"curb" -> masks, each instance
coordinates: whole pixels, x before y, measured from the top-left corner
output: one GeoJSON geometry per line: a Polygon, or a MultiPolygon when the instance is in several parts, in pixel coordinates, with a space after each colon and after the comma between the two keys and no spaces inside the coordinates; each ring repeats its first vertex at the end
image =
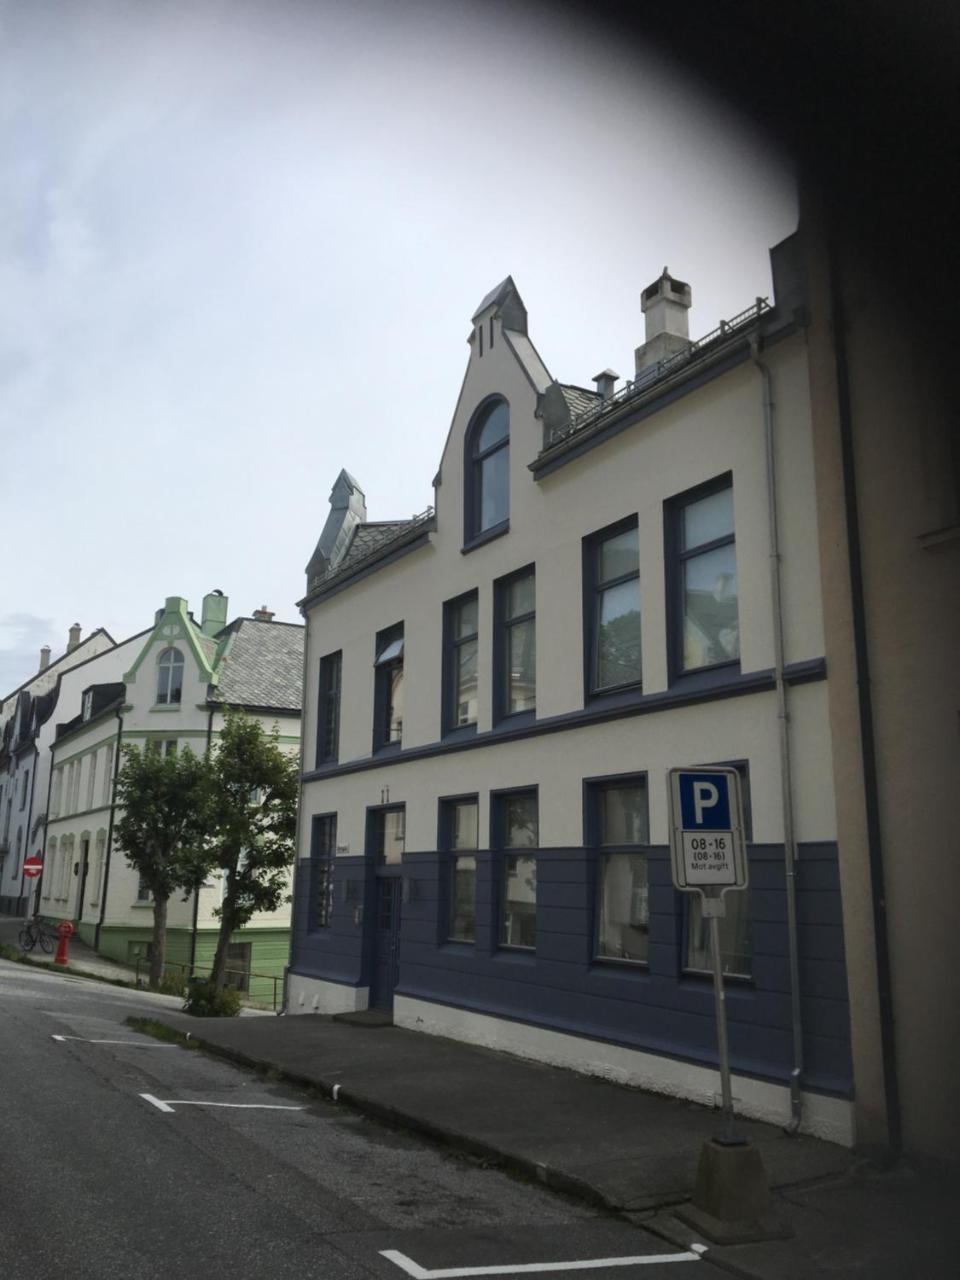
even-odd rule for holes
{"type": "Polygon", "coordinates": [[[136,982],[127,979],[110,977],[90,970],[77,968],[72,965],[56,965],[54,961],[44,961],[22,953],[15,958],[7,960],[9,963],[42,969],[52,973],[84,978],[134,990],[142,990],[136,986],[136,982]]]}
{"type": "MultiPolygon", "coordinates": [[[[203,1052],[249,1069],[271,1072],[285,1082],[295,1086],[319,1091],[336,1104],[345,1104],[370,1117],[423,1135],[443,1146],[487,1160],[501,1168],[515,1172],[553,1189],[610,1212],[619,1214],[631,1211],[629,1206],[612,1200],[585,1180],[548,1165],[506,1151],[456,1130],[436,1124],[416,1114],[378,1101],[344,1087],[340,1083],[291,1071],[276,1063],[253,1058],[239,1050],[214,1043],[167,1021],[162,1017],[155,1017],[156,1021],[181,1034],[187,1035],[203,1052]]],[[[648,1209],[667,1207],[680,1202],[676,1197],[648,1209]]]]}

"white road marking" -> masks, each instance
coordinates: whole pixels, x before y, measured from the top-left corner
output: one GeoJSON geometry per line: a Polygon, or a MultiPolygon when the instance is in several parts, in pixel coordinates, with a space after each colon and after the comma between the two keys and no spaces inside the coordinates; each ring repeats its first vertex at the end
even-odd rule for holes
{"type": "Polygon", "coordinates": [[[239,1104],[201,1100],[160,1100],[148,1093],[141,1093],[140,1096],[162,1111],[172,1113],[175,1107],[189,1105],[244,1109],[301,1110],[306,1108],[303,1106],[268,1104],[239,1104]]]}
{"type": "Polygon", "coordinates": [[[162,1112],[173,1113],[173,1108],[167,1105],[166,1103],[147,1093],[141,1093],[140,1096],[149,1102],[162,1112]]]}
{"type": "Polygon", "coordinates": [[[394,1250],[380,1251],[381,1256],[392,1262],[415,1280],[456,1280],[461,1277],[508,1275],[554,1271],[567,1271],[666,1263],[699,1262],[707,1247],[699,1244],[691,1244],[689,1251],[670,1254],[651,1254],[569,1261],[437,1269],[423,1268],[401,1252],[394,1250]]]}
{"type": "Polygon", "coordinates": [[[51,1039],[61,1042],[68,1040],[78,1041],[86,1043],[120,1045],[129,1045],[137,1047],[160,1048],[176,1048],[176,1045],[144,1041],[117,1040],[107,1039],[90,1039],[77,1036],[52,1034],[51,1039]]]}

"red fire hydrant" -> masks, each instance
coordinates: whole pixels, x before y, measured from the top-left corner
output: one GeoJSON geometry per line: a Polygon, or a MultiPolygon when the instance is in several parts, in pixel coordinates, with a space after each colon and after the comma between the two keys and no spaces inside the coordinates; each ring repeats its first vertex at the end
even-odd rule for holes
{"type": "Polygon", "coordinates": [[[74,925],[70,921],[64,920],[57,927],[57,932],[59,936],[58,948],[55,956],[54,963],[60,965],[68,965],[68,958],[69,940],[75,931],[74,925]]]}

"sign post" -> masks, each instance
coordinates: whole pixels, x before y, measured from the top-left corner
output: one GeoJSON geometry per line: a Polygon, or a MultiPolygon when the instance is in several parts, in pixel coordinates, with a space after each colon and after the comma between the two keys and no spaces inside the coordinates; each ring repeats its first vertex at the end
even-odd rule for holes
{"type": "Polygon", "coordinates": [[[724,894],[747,889],[748,880],[739,774],[733,767],[672,768],[668,773],[671,860],[674,886],[680,891],[700,894],[702,915],[709,920],[723,1111],[726,1120],[724,1142],[733,1143],[733,1109],[719,923],[725,914],[724,894]]]}
{"type": "Polygon", "coordinates": [[[24,877],[31,879],[40,875],[43,868],[43,860],[39,855],[35,854],[28,857],[24,860],[23,867],[23,873],[24,877]]]}

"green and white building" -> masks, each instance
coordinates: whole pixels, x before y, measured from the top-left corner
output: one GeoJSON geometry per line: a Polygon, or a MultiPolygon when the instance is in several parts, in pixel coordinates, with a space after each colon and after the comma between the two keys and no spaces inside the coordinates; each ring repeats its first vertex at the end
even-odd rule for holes
{"type": "MultiPolygon", "coordinates": [[[[299,751],[304,627],[275,621],[265,608],[227,623],[228,599],[215,590],[204,598],[199,624],[182,597],[169,597],[131,656],[130,664],[116,683],[97,683],[83,690],[80,714],[55,727],[40,908],[45,918],[73,920],[82,939],[103,954],[127,964],[147,963],[153,924],[153,900],[114,838],[114,785],[124,746],[154,744],[165,753],[188,747],[200,755],[218,738],[228,709],[243,709],[271,732],[276,725],[284,748],[299,751]]],[[[256,999],[273,999],[273,976],[281,978],[289,949],[289,904],[257,915],[233,936],[229,964],[237,982],[256,999]]],[[[204,969],[212,963],[219,927],[215,911],[222,898],[222,880],[215,876],[187,899],[175,893],[168,906],[167,963],[204,969]]]]}

